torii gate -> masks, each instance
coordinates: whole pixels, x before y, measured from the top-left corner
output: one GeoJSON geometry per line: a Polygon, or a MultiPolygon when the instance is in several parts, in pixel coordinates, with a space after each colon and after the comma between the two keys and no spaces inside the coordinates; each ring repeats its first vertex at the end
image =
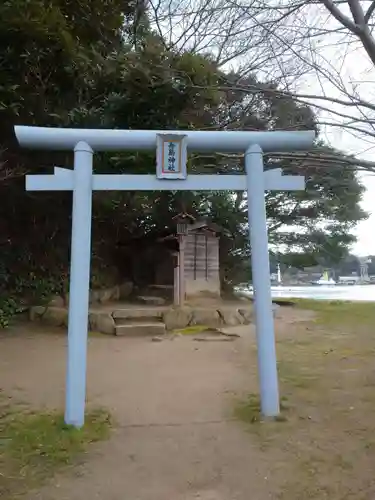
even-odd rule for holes
{"type": "Polygon", "coordinates": [[[261,404],[263,416],[275,416],[279,414],[279,396],[271,293],[265,199],[265,190],[303,190],[305,186],[304,176],[283,176],[281,169],[263,172],[263,152],[278,152],[310,149],[316,134],[312,131],[272,131],[268,132],[228,131],[165,131],[70,129],[16,126],[15,131],[20,146],[35,149],[58,150],[74,150],[74,170],[55,167],[53,175],[26,175],[26,189],[32,191],[73,191],[71,256],[65,422],[80,428],[84,423],[86,384],[86,369],[91,245],[92,190],[228,190],[233,191],[246,190],[248,194],[248,211],[253,283],[255,298],[255,312],[261,404]],[[156,175],[133,175],[93,174],[93,152],[98,151],[121,150],[153,150],[157,147],[157,164],[156,175]],[[246,175],[187,175],[186,166],[187,150],[191,152],[245,152],[246,175]]]}

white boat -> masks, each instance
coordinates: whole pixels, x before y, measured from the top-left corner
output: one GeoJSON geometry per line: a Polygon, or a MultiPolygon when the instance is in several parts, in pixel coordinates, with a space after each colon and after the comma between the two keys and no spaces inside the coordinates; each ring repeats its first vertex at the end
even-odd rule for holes
{"type": "Polygon", "coordinates": [[[335,280],[334,280],[328,276],[328,272],[324,272],[320,279],[312,283],[315,285],[327,286],[332,285],[336,285],[336,284],[335,280]]]}

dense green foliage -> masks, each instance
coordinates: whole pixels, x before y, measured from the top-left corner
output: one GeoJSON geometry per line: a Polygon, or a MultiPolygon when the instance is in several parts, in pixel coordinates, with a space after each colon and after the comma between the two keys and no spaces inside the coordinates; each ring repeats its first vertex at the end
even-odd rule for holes
{"type": "MultiPolygon", "coordinates": [[[[0,283],[2,294],[32,299],[61,291],[67,282],[69,256],[71,193],[25,193],[23,176],[27,172],[48,172],[53,165],[72,166],[71,154],[20,150],[15,141],[13,127],[17,124],[153,129],[236,129],[259,130],[317,128],[312,110],[274,92],[253,96],[240,90],[238,83],[246,84],[256,79],[255,75],[239,83],[236,74],[223,74],[209,57],[167,50],[163,41],[149,30],[146,13],[141,4],[123,0],[48,0],[5,0],[0,6],[0,63],[3,77],[0,86],[0,193],[2,202],[0,209],[0,283]],[[238,90],[230,90],[232,81],[238,90]]],[[[118,279],[122,260],[116,242],[166,227],[174,215],[182,209],[199,216],[209,216],[228,230],[232,237],[224,239],[221,246],[223,282],[230,285],[246,279],[248,269],[247,208],[244,193],[94,193],[92,281],[98,285],[118,279]]],[[[349,231],[363,215],[358,206],[362,189],[353,172],[335,167],[322,170],[304,160],[281,160],[275,155],[267,159],[267,167],[282,166],[289,172],[306,173],[309,187],[305,193],[269,193],[266,197],[272,243],[313,252],[344,252],[353,239],[349,231]],[[298,226],[291,234],[283,229],[298,226]]],[[[154,172],[155,154],[133,153],[108,153],[95,156],[95,171],[100,172],[154,172]]],[[[189,158],[189,170],[197,172],[242,172],[242,158],[219,155],[194,155],[189,158]]],[[[275,88],[271,81],[264,88],[275,88]]]]}

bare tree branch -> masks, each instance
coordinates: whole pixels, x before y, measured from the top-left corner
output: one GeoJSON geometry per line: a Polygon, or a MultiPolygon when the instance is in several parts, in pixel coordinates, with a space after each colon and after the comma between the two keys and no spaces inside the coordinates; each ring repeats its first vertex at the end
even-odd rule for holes
{"type": "Polygon", "coordinates": [[[372,2],[367,11],[365,15],[365,23],[368,23],[375,9],[375,1],[372,1],[372,2]]]}
{"type": "MultiPolygon", "coordinates": [[[[272,90],[261,84],[272,81],[274,85],[274,95],[287,98],[291,96],[300,104],[311,107],[316,113],[318,123],[324,130],[340,128],[373,144],[375,136],[375,95],[373,89],[375,74],[375,40],[373,33],[375,26],[371,21],[375,10],[375,1],[368,0],[150,0],[151,23],[159,34],[167,35],[168,47],[174,50],[189,51],[211,56],[217,66],[225,71],[231,70],[239,76],[238,81],[232,84],[220,82],[216,90],[243,92],[250,101],[272,90]],[[255,73],[259,83],[252,86],[241,81],[255,73]]],[[[221,127],[240,126],[222,118],[221,127]]],[[[373,166],[362,162],[358,167],[373,170],[373,166]]]]}

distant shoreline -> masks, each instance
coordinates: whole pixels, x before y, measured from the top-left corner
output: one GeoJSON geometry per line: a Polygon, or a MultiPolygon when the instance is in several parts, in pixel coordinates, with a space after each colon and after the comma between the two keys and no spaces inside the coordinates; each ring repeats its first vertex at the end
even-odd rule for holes
{"type": "MultiPolygon", "coordinates": [[[[303,285],[271,286],[272,299],[300,299],[323,300],[351,301],[354,302],[375,302],[375,284],[369,284],[365,285],[320,285],[316,286],[310,285],[303,285]]],[[[237,287],[236,294],[252,298],[253,294],[252,286],[247,287],[237,287]]]]}

